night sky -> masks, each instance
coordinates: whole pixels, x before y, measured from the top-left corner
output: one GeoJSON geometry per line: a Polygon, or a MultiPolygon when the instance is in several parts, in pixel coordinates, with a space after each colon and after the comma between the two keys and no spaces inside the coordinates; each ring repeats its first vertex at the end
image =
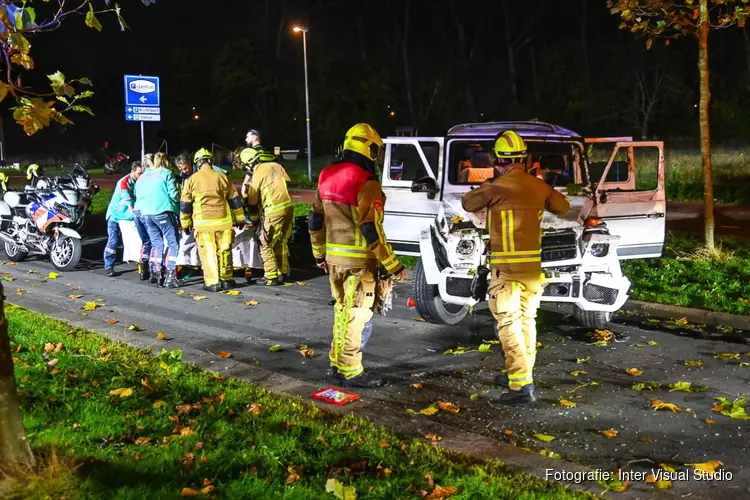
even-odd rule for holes
{"type": "MultiPolygon", "coordinates": [[[[124,121],[123,74],[160,75],[162,87],[162,123],[146,124],[148,150],[157,148],[161,137],[169,141],[171,153],[217,143],[231,148],[240,145],[248,127],[262,128],[269,146],[305,148],[302,40],[290,30],[296,23],[307,23],[314,152],[328,154],[340,142],[347,127],[361,120],[373,123],[383,135],[393,134],[396,125],[417,125],[421,135],[443,135],[450,126],[467,121],[539,118],[576,129],[583,134],[641,134],[689,139],[697,133],[694,105],[697,101],[696,43],[689,39],[645,51],[643,40],[617,29],[619,19],[609,14],[604,0],[531,1],[323,0],[161,0],[149,8],[131,0],[121,3],[131,31],[121,32],[114,16],[99,16],[105,30],[101,33],[86,27],[82,16],[68,20],[62,28],[30,39],[37,68],[23,83],[45,85],[46,75],[59,69],[69,77],[90,77],[97,95],[89,102],[97,116],[71,115],[76,126],[53,126],[28,139],[10,117],[5,100],[3,112],[9,154],[69,155],[77,151],[95,152],[105,141],[131,154],[138,154],[139,125],[124,121]],[[659,98],[645,130],[638,111],[638,82],[659,83],[659,98]]],[[[747,44],[739,28],[712,34],[712,61],[715,108],[719,114],[715,134],[729,138],[744,134],[747,120],[738,116],[747,102],[747,44]]]]}

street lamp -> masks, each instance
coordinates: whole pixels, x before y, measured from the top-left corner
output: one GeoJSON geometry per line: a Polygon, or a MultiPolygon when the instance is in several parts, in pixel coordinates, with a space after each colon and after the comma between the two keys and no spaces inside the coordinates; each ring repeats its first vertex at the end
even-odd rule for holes
{"type": "Polygon", "coordinates": [[[305,84],[306,116],[307,149],[308,175],[308,180],[312,182],[311,151],[310,114],[308,78],[306,41],[306,33],[308,32],[308,28],[299,26],[295,26],[292,30],[296,33],[302,33],[303,43],[304,70],[305,84]]]}

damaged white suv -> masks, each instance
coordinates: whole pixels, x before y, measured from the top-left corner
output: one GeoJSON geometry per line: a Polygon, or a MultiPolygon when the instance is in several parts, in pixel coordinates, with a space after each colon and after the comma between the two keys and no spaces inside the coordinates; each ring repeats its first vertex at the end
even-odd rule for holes
{"type": "Polygon", "coordinates": [[[573,131],[539,121],[468,124],[453,127],[446,137],[387,137],[382,183],[387,199],[384,224],[387,237],[397,254],[419,256],[412,283],[417,312],[431,323],[454,325],[462,321],[483,297],[483,292],[477,292],[478,275],[488,261],[488,233],[485,229],[485,212],[470,214],[462,209],[461,200],[464,193],[494,175],[492,151],[496,135],[513,129],[527,141],[529,172],[543,179],[567,196],[571,203],[570,212],[562,218],[546,212],[543,220],[542,265],[546,278],[542,302],[568,303],[580,324],[594,328],[603,328],[627,300],[630,282],[621,272],[620,260],[659,257],[664,244],[666,210],[663,142],[633,142],[631,138],[585,139],[573,131]],[[602,161],[594,161],[604,145],[609,149],[602,161]]]}

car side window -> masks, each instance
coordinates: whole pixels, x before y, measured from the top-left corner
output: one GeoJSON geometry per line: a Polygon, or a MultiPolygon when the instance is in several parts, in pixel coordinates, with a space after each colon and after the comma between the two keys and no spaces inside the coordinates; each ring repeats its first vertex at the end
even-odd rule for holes
{"type": "MultiPolygon", "coordinates": [[[[393,180],[413,181],[428,176],[427,170],[416,146],[412,144],[395,144],[391,145],[390,163],[388,166],[389,178],[393,180]]],[[[436,143],[424,142],[420,142],[420,146],[429,165],[433,172],[437,174],[438,170],[439,151],[439,147],[436,143]]]]}

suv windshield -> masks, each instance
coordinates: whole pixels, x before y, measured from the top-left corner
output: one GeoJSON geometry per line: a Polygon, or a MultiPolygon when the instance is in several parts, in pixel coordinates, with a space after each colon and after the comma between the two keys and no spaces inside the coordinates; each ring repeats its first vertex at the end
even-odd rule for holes
{"type": "MultiPolygon", "coordinates": [[[[494,167],[495,160],[493,149],[495,140],[454,140],[450,142],[447,167],[449,183],[456,185],[476,185],[495,177],[496,171],[494,167]]],[[[576,145],[572,143],[556,142],[539,142],[527,141],[529,155],[526,166],[529,173],[536,176],[554,187],[565,187],[575,180],[574,164],[574,153],[576,145]]]]}

